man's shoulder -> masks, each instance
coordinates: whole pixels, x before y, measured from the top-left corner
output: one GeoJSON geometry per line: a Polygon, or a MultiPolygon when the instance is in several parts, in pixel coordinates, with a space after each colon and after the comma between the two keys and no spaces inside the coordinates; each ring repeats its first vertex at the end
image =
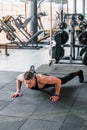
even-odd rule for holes
{"type": "Polygon", "coordinates": [[[17,78],[18,80],[23,81],[24,81],[24,73],[22,73],[18,75],[17,78]]]}

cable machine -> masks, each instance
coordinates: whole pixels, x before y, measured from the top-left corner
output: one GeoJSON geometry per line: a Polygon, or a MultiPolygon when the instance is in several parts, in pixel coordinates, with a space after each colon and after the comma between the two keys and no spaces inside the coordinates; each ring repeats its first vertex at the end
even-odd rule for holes
{"type": "MultiPolygon", "coordinates": [[[[52,2],[55,2],[55,0],[50,0],[50,48],[49,48],[49,54],[50,54],[50,63],[49,63],[50,66],[52,64],[56,62],[55,58],[52,58],[52,2]]],[[[63,3],[67,2],[67,0],[59,0],[59,1],[56,1],[57,2],[61,4],[61,11],[60,11],[60,22],[62,22],[63,21],[63,3]]],[[[67,11],[68,11],[68,7],[67,7],[67,11]]],[[[69,5],[67,4],[67,5],[69,5]]],[[[67,13],[69,13],[67,12],[67,13]]],[[[61,51],[59,50],[59,51],[61,51]]],[[[60,49],[60,48],[59,48],[60,49]]]]}

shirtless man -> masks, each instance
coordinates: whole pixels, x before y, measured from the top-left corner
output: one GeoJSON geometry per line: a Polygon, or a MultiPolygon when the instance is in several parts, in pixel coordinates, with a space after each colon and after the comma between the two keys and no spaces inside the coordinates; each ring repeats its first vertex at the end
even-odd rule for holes
{"type": "Polygon", "coordinates": [[[55,102],[59,100],[59,97],[61,88],[61,84],[63,84],[71,80],[75,77],[78,76],[79,80],[80,83],[84,81],[83,71],[81,70],[74,72],[67,75],[61,78],[55,77],[54,76],[50,76],[39,74],[34,74],[33,72],[29,71],[28,71],[17,76],[16,84],[17,88],[17,91],[11,95],[13,96],[11,97],[15,98],[22,95],[21,92],[21,88],[22,82],[24,82],[27,88],[30,89],[40,90],[45,88],[52,87],[52,86],[55,87],[55,91],[54,95],[50,97],[51,101],[55,102]]]}

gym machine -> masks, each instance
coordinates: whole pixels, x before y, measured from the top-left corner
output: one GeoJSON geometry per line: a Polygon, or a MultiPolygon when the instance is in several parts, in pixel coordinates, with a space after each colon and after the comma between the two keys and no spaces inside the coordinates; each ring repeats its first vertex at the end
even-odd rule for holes
{"type": "MultiPolygon", "coordinates": [[[[41,20],[41,17],[44,17],[48,15],[44,12],[41,12],[37,14],[37,18],[38,26],[39,30],[43,30],[43,36],[40,38],[38,38],[38,42],[41,44],[43,41],[44,40],[48,38],[50,38],[50,30],[45,30],[41,20]]],[[[57,30],[56,29],[52,29],[52,34],[55,34],[57,30]]],[[[47,44],[48,44],[48,43],[47,42],[47,44]]]]}
{"type": "MultiPolygon", "coordinates": [[[[65,22],[64,21],[62,22],[61,23],[59,27],[60,29],[61,30],[57,32],[54,38],[55,42],[56,42],[56,46],[52,48],[52,53],[53,51],[52,57],[56,59],[56,63],[63,63],[59,60],[63,59],[61,60],[69,60],[71,65],[73,63],[78,63],[74,61],[77,60],[77,61],[81,60],[80,51],[79,51],[83,46],[84,45],[77,43],[79,44],[76,44],[75,27],[78,25],[76,17],[79,17],[79,14],[68,14],[69,17],[71,17],[71,22],[70,24],[71,28],[70,35],[69,34],[65,31],[64,30],[66,27],[67,26],[65,22]],[[69,47],[70,49],[70,56],[68,57],[64,57],[64,49],[65,47],[69,47]],[[70,40],[71,38],[70,44],[64,44],[68,41],[69,37],[70,36],[70,40]],[[77,58],[76,55],[76,51],[77,53],[77,58]],[[77,51],[75,50],[77,47],[77,51]]],[[[79,36],[80,40],[78,41],[82,41],[81,40],[82,33],[80,31],[81,35],[80,33],[81,36],[79,36]]],[[[86,35],[85,38],[87,41],[86,33],[87,35],[87,33],[86,31],[84,35],[86,35]]],[[[65,62],[66,61],[62,62],[65,63],[65,62]]],[[[78,62],[79,64],[81,63],[79,62],[78,62]]],[[[67,63],[69,63],[68,61],[67,63]]],[[[85,43],[86,45],[86,42],[85,43]]]]}
{"type": "Polygon", "coordinates": [[[55,58],[56,62],[54,63],[58,63],[60,59],[61,60],[64,56],[64,49],[63,45],[68,41],[69,37],[68,33],[63,29],[66,29],[67,28],[67,24],[65,22],[61,22],[60,26],[59,24],[59,29],[56,34],[55,33],[54,39],[56,43],[57,44],[53,47],[52,48],[52,58],[55,58]]]}
{"type": "MultiPolygon", "coordinates": [[[[22,25],[17,22],[16,19],[15,19],[11,16],[5,16],[7,17],[3,17],[1,21],[0,19],[1,25],[2,30],[6,33],[6,38],[12,42],[10,43],[16,43],[17,46],[22,48],[26,47],[31,48],[36,48],[37,49],[42,48],[42,46],[38,46],[38,43],[34,44],[36,43],[33,43],[33,40],[40,35],[43,31],[39,31],[35,33],[35,34],[30,37],[23,28],[25,26],[21,26],[25,24],[22,24],[22,25]]],[[[28,20],[28,23],[31,19],[30,17],[28,20]]]]}
{"type": "Polygon", "coordinates": [[[87,27],[87,20],[83,19],[82,19],[79,26],[82,31],[78,36],[79,42],[83,47],[82,48],[80,52],[81,60],[82,58],[82,62],[86,67],[87,65],[87,29],[86,31],[87,27]]]}
{"type": "Polygon", "coordinates": [[[11,16],[11,20],[14,25],[15,23],[15,25],[19,31],[21,31],[28,40],[31,36],[31,35],[27,30],[27,25],[32,19],[32,17],[30,17],[24,20],[26,21],[22,22],[21,17],[23,16],[20,15],[16,18],[15,18],[11,16]]]}

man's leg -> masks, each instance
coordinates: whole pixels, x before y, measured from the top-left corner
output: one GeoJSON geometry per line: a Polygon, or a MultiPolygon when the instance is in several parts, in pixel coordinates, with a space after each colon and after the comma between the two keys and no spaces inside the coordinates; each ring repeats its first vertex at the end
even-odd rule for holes
{"type": "Polygon", "coordinates": [[[63,84],[71,80],[75,77],[78,76],[79,77],[79,81],[80,83],[84,81],[83,71],[81,70],[74,72],[67,75],[61,78],[60,77],[62,84],[63,84]]]}

